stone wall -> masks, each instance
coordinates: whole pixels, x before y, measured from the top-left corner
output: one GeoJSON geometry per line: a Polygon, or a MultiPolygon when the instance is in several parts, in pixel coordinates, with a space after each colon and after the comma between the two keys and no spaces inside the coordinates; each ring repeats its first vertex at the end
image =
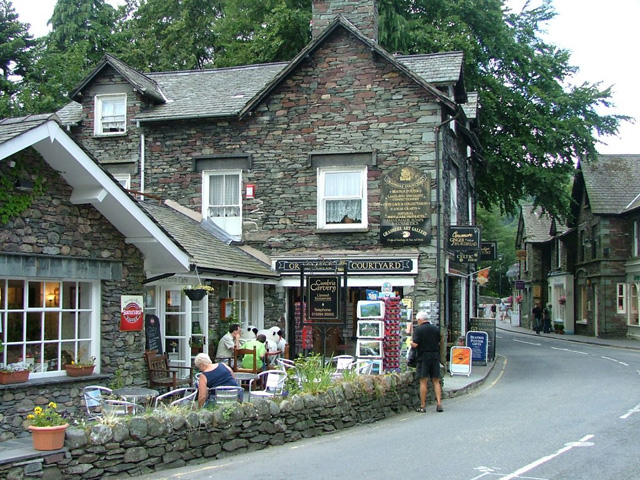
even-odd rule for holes
{"type": "MultiPolygon", "coordinates": [[[[65,447],[68,451],[68,455],[51,454],[50,460],[44,459],[42,476],[48,478],[99,478],[136,476],[244,453],[337,431],[357,425],[371,423],[413,409],[418,403],[417,381],[412,371],[400,374],[358,377],[357,381],[338,384],[325,393],[316,396],[299,395],[280,401],[258,400],[254,402],[221,407],[213,411],[207,410],[193,411],[184,416],[167,410],[144,416],[129,417],[121,421],[95,423],[85,428],[71,427],[67,429],[65,447]]],[[[0,478],[20,478],[23,466],[7,464],[0,466],[0,478]]]]}

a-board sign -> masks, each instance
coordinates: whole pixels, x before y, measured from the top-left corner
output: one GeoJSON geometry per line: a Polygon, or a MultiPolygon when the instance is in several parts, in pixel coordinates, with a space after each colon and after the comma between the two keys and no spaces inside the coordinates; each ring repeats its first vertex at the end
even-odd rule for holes
{"type": "Polygon", "coordinates": [[[148,313],[145,317],[146,350],[150,351],[155,350],[162,355],[163,351],[160,328],[160,322],[158,317],[148,313]]]}
{"type": "Polygon", "coordinates": [[[472,353],[471,348],[459,346],[451,346],[449,367],[450,375],[463,375],[470,376],[472,366],[472,353]]]}
{"type": "Polygon", "coordinates": [[[488,345],[489,341],[487,332],[477,331],[468,331],[466,337],[466,344],[472,351],[472,363],[475,365],[487,365],[488,349],[488,345]]]}
{"type": "Polygon", "coordinates": [[[469,331],[480,331],[488,333],[488,361],[492,361],[495,360],[496,344],[496,321],[492,318],[486,318],[472,317],[470,320],[469,331]]]}

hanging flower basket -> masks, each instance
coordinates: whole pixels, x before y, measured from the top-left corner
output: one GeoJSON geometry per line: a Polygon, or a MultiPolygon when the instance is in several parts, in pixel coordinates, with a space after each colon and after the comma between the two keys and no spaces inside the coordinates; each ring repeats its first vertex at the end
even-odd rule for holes
{"type": "Polygon", "coordinates": [[[560,305],[565,305],[566,303],[566,298],[565,296],[561,296],[558,301],[560,305]]]}
{"type": "Polygon", "coordinates": [[[68,376],[73,377],[89,376],[93,373],[95,366],[93,365],[78,365],[68,364],[64,366],[68,376]]]}
{"type": "Polygon", "coordinates": [[[4,371],[0,371],[0,384],[9,384],[22,383],[27,382],[29,377],[30,371],[28,370],[24,370],[20,371],[14,371],[10,372],[4,371]]]}
{"type": "Polygon", "coordinates": [[[198,301],[203,299],[207,294],[207,290],[201,289],[187,289],[185,290],[184,291],[186,296],[192,301],[198,301]]]}
{"type": "Polygon", "coordinates": [[[33,448],[36,450],[47,451],[60,449],[64,447],[65,434],[68,424],[63,425],[43,427],[29,426],[29,430],[31,431],[33,443],[33,448]]]}

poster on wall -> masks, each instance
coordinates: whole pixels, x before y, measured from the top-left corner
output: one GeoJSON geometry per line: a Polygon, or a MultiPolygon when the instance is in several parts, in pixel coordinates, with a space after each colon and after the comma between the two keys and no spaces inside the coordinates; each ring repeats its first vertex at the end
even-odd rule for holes
{"type": "Polygon", "coordinates": [[[143,327],[143,295],[121,295],[121,312],[120,331],[142,331],[143,327]]]}

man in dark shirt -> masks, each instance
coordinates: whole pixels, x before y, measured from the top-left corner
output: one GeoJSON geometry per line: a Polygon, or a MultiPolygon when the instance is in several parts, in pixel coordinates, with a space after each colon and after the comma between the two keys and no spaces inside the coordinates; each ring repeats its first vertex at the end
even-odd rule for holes
{"type": "Polygon", "coordinates": [[[534,329],[538,335],[539,335],[542,328],[542,319],[543,311],[540,305],[540,302],[537,302],[534,307],[532,313],[533,313],[534,321],[534,329]]]}
{"type": "Polygon", "coordinates": [[[438,327],[429,323],[429,318],[426,312],[418,312],[416,318],[418,321],[418,326],[414,331],[411,344],[412,348],[417,349],[418,355],[417,366],[416,371],[420,380],[420,406],[417,411],[423,413],[426,411],[426,400],[428,388],[428,378],[432,378],[437,404],[436,409],[438,413],[443,411],[441,403],[442,392],[440,381],[440,349],[441,339],[440,332],[438,327]]]}

